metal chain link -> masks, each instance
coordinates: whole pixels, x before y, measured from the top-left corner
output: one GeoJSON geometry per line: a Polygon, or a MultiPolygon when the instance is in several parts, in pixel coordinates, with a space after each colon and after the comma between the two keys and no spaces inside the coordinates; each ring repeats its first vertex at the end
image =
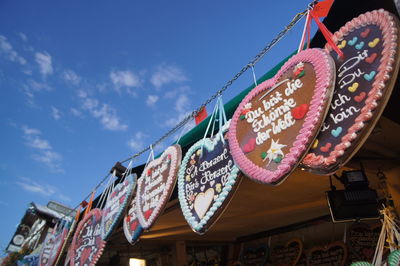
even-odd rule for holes
{"type": "MultiPolygon", "coordinates": [[[[183,127],[187,123],[196,117],[198,113],[209,104],[213,101],[219,96],[227,89],[243,74],[250,68],[255,66],[267,52],[285,36],[287,32],[291,30],[309,10],[313,8],[313,6],[320,0],[313,0],[303,12],[296,14],[289,24],[273,39],[247,64],[231,79],[220,89],[196,109],[189,114],[184,117],[177,125],[167,132],[152,144],[131,156],[119,162],[122,164],[137,157],[150,150],[150,147],[154,147],[153,148],[172,135],[178,130],[183,127]]],[[[107,175],[92,191],[96,190],[104,183],[108,176],[107,175]]],[[[83,199],[85,200],[90,197],[91,193],[83,199]]],[[[80,204],[78,204],[73,210],[77,209],[80,204]]]]}
{"type": "MultiPolygon", "coordinates": [[[[243,74],[250,68],[255,66],[267,52],[285,36],[287,32],[291,30],[298,22],[319,0],[314,0],[309,4],[307,9],[300,13],[296,14],[290,23],[267,45],[246,65],[231,79],[219,90],[202,104],[197,109],[193,111],[180,121],[176,126],[166,133],[151,145],[153,148],[167,138],[173,134],[191,120],[196,117],[199,112],[219,96],[227,89],[243,74]]],[[[124,160],[121,161],[122,164],[137,157],[150,150],[150,145],[142,150],[124,160]]]]}

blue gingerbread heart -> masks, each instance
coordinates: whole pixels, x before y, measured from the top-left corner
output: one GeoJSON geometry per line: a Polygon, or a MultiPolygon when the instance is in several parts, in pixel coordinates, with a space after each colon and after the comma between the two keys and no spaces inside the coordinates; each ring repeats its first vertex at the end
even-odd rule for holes
{"type": "Polygon", "coordinates": [[[356,36],[354,37],[353,38],[353,39],[348,41],[348,43],[351,47],[352,46],[357,42],[358,38],[356,36]]]}
{"type": "Polygon", "coordinates": [[[371,81],[374,77],[376,74],[376,72],[374,71],[372,71],[368,74],[364,74],[364,79],[368,80],[366,81],[371,81]]]}
{"type": "Polygon", "coordinates": [[[365,43],[362,41],[356,45],[355,47],[358,51],[359,50],[363,48],[365,43]]]}

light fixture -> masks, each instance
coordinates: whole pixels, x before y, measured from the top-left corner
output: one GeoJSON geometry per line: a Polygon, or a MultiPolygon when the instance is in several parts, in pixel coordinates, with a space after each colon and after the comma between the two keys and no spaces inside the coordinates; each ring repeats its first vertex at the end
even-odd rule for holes
{"type": "Polygon", "coordinates": [[[379,207],[378,196],[376,190],[370,189],[368,180],[364,171],[358,170],[353,171],[343,171],[341,177],[334,175],[345,187],[345,190],[336,190],[336,187],[332,183],[331,177],[330,176],[331,191],[327,191],[326,194],[329,207],[333,222],[342,222],[366,220],[379,218],[379,207]]]}
{"type": "Polygon", "coordinates": [[[134,258],[130,258],[129,261],[129,266],[146,266],[146,260],[142,259],[134,258]]]}

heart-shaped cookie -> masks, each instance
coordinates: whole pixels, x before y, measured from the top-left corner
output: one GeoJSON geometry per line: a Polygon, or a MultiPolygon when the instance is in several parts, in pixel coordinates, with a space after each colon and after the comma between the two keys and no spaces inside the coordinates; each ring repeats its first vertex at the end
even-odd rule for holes
{"type": "Polygon", "coordinates": [[[249,93],[242,101],[234,113],[229,131],[229,142],[233,158],[245,175],[259,182],[276,185],[282,182],[296,167],[312,144],[315,137],[319,130],[330,103],[335,77],[335,72],[333,60],[326,51],[319,49],[307,49],[295,55],[285,63],[281,70],[271,79],[260,84],[249,93]],[[256,145],[249,153],[245,146],[252,139],[256,139],[256,145]],[[242,114],[246,114],[241,119],[242,114]]]}
{"type": "Polygon", "coordinates": [[[362,37],[366,45],[360,51],[351,46],[342,47],[344,58],[338,58],[336,54],[327,43],[325,49],[330,52],[336,62],[337,74],[334,94],[330,108],[322,129],[318,136],[319,146],[311,149],[302,163],[302,167],[314,172],[322,174],[331,174],[348,162],[368,137],[379,118],[389,98],[397,77],[399,66],[399,38],[398,34],[399,28],[397,18],[382,9],[363,14],[347,23],[334,35],[333,39],[337,44],[351,40],[355,37],[362,37]],[[330,130],[340,127],[344,130],[339,138],[332,136],[330,130]],[[328,150],[320,149],[331,142],[332,148],[328,150]],[[358,86],[356,91],[350,90],[356,82],[358,86]]]}
{"type": "Polygon", "coordinates": [[[123,221],[123,228],[125,236],[130,243],[132,244],[136,243],[139,239],[140,236],[143,231],[143,229],[140,224],[136,213],[137,209],[136,204],[136,195],[134,195],[130,203],[123,221]]]}
{"type": "Polygon", "coordinates": [[[347,245],[349,249],[349,256],[352,262],[357,261],[372,261],[380,233],[381,229],[381,225],[373,226],[363,223],[358,223],[351,226],[348,232],[348,236],[347,245]]]}
{"type": "Polygon", "coordinates": [[[289,266],[293,266],[297,265],[298,261],[300,260],[301,256],[303,253],[303,244],[301,240],[299,239],[292,239],[287,242],[286,245],[282,246],[276,246],[272,248],[271,255],[271,260],[273,265],[289,266]]]}
{"type": "Polygon", "coordinates": [[[308,252],[307,261],[307,265],[311,266],[326,265],[338,265],[342,266],[346,265],[347,257],[347,247],[344,243],[340,241],[336,241],[324,247],[315,247],[311,248],[308,252]]]}
{"type": "Polygon", "coordinates": [[[218,218],[228,204],[240,181],[239,168],[235,165],[231,155],[228,140],[226,137],[226,131],[228,131],[230,120],[222,127],[223,140],[221,134],[217,134],[212,138],[201,139],[190,148],[183,159],[179,172],[178,181],[178,192],[180,204],[185,218],[193,230],[201,235],[206,232],[218,218]]]}
{"type": "Polygon", "coordinates": [[[127,176],[123,182],[116,185],[111,192],[109,197],[107,198],[106,203],[103,209],[102,219],[101,226],[101,232],[103,240],[107,240],[111,235],[114,229],[118,224],[120,220],[124,214],[132,195],[134,187],[136,186],[136,181],[137,177],[136,174],[132,174],[127,176]]]}
{"type": "Polygon", "coordinates": [[[266,265],[268,259],[269,251],[269,247],[265,244],[260,244],[256,245],[252,244],[254,245],[244,247],[240,255],[240,260],[243,264],[244,265],[266,265]]]}
{"type": "Polygon", "coordinates": [[[39,265],[42,266],[50,266],[55,265],[55,263],[59,255],[63,245],[66,236],[68,232],[68,228],[64,228],[58,232],[54,234],[49,234],[43,244],[39,257],[39,265]]]}
{"type": "Polygon", "coordinates": [[[156,220],[162,213],[173,191],[176,181],[182,154],[180,145],[175,144],[175,145],[170,146],[165,150],[161,156],[148,163],[141,176],[138,180],[136,199],[137,216],[141,225],[145,229],[150,229],[156,220]]]}
{"type": "Polygon", "coordinates": [[[99,208],[95,208],[90,211],[81,221],[77,227],[71,246],[72,246],[72,252],[70,262],[70,266],[81,265],[87,265],[94,266],[102,255],[106,242],[102,239],[100,230],[101,224],[102,212],[99,208]]]}

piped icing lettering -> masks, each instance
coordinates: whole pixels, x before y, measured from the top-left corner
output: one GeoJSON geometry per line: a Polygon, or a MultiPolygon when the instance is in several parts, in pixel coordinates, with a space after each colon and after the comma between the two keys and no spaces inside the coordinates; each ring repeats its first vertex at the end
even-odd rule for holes
{"type": "Polygon", "coordinates": [[[245,97],[233,116],[229,133],[229,141],[233,157],[237,165],[247,176],[260,182],[275,185],[280,183],[286,178],[299,162],[310,145],[322,124],[333,89],[334,69],[333,59],[327,53],[320,49],[309,49],[294,56],[285,64],[275,77],[260,84],[245,97]]]}
{"type": "Polygon", "coordinates": [[[238,168],[234,163],[226,136],[226,132],[229,126],[230,120],[222,128],[224,139],[221,139],[221,134],[217,134],[212,138],[201,139],[190,148],[183,159],[179,172],[178,181],[178,194],[181,208],[185,218],[191,227],[196,233],[203,234],[209,229],[226,207],[240,180],[240,173],[238,168]]]}
{"type": "Polygon", "coordinates": [[[398,71],[398,22],[394,17],[384,10],[377,10],[363,14],[349,22],[333,35],[337,43],[349,43],[353,40],[359,40],[358,44],[343,46],[344,59],[339,59],[327,43],[326,50],[330,52],[336,62],[337,76],[333,99],[322,129],[317,138],[319,144],[312,148],[303,161],[303,167],[314,172],[326,174],[333,173],[347,162],[361,146],[368,136],[368,134],[379,118],[380,112],[384,107],[394,85],[393,79],[398,71]]]}

